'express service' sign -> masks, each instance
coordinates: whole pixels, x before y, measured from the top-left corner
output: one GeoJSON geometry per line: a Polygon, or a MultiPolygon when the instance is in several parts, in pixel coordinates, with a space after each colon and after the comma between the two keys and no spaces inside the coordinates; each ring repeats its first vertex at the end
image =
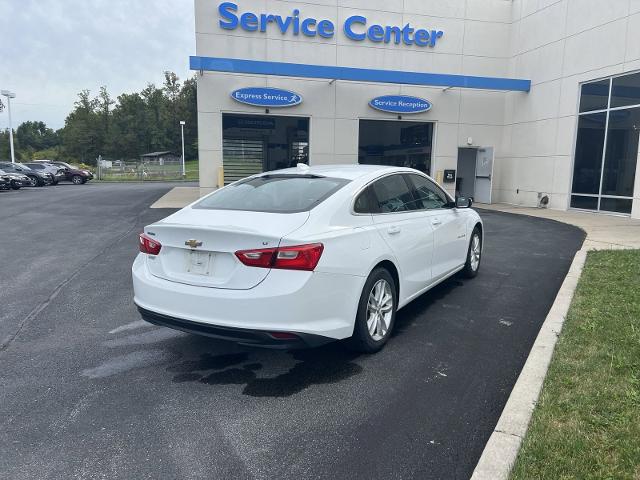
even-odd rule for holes
{"type": "Polygon", "coordinates": [[[409,114],[426,112],[432,108],[432,104],[428,101],[421,98],[401,95],[389,95],[385,96],[377,97],[369,101],[369,105],[373,108],[381,111],[402,114],[409,114]]]}
{"type": "Polygon", "coordinates": [[[254,106],[275,108],[282,107],[291,107],[302,103],[302,97],[297,93],[282,89],[272,88],[251,87],[249,88],[243,88],[232,92],[231,97],[238,102],[254,106]]]}
{"type": "MultiPolygon", "coordinates": [[[[221,28],[229,30],[241,29],[250,32],[259,32],[263,33],[273,30],[296,36],[319,37],[329,39],[334,37],[336,30],[335,24],[331,21],[326,19],[304,18],[298,9],[294,9],[291,15],[285,16],[266,13],[259,13],[246,12],[239,15],[237,3],[225,2],[220,4],[218,10],[220,18],[219,23],[221,28]]],[[[392,25],[369,24],[366,17],[359,15],[352,15],[346,19],[342,27],[345,36],[354,41],[369,41],[375,43],[414,45],[421,47],[435,47],[438,40],[444,35],[444,31],[422,28],[416,29],[409,23],[402,26],[392,25]]]]}

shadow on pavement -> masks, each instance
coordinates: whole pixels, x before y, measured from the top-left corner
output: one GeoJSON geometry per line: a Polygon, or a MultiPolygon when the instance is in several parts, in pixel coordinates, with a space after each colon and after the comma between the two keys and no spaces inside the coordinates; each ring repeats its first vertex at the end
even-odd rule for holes
{"type": "MultiPolygon", "coordinates": [[[[351,351],[340,341],[314,349],[281,352],[256,348],[233,353],[217,354],[209,353],[216,347],[233,345],[203,337],[187,336],[178,341],[183,345],[174,344],[172,348],[186,352],[200,352],[198,358],[180,361],[167,367],[166,371],[174,374],[172,379],[174,383],[197,382],[208,385],[244,385],[242,394],[254,397],[288,397],[298,393],[313,385],[337,383],[361,373],[364,368],[355,361],[362,355],[351,351]],[[286,372],[273,376],[259,376],[263,366],[262,358],[272,358],[272,355],[282,355],[295,362],[286,372]]],[[[460,280],[453,278],[434,288],[427,294],[409,305],[398,313],[392,341],[397,341],[404,333],[431,305],[447,296],[451,291],[462,284],[460,280]]]]}

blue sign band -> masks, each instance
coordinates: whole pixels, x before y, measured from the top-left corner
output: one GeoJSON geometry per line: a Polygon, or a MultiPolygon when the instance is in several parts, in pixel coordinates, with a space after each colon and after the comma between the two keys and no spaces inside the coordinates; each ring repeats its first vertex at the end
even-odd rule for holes
{"type": "Polygon", "coordinates": [[[493,77],[486,77],[429,73],[393,71],[334,66],[326,66],[250,60],[212,57],[190,56],[190,69],[195,70],[296,77],[307,78],[321,78],[325,79],[427,86],[452,87],[493,90],[530,92],[531,80],[493,77]]]}
{"type": "Polygon", "coordinates": [[[386,112],[407,114],[422,113],[431,109],[432,105],[430,102],[424,99],[417,97],[401,95],[389,95],[385,96],[377,97],[369,101],[369,105],[374,109],[386,112]]]}
{"type": "Polygon", "coordinates": [[[279,108],[282,107],[291,107],[302,103],[302,97],[297,93],[282,89],[263,87],[250,87],[237,90],[231,93],[231,97],[238,102],[254,106],[279,108]]]}

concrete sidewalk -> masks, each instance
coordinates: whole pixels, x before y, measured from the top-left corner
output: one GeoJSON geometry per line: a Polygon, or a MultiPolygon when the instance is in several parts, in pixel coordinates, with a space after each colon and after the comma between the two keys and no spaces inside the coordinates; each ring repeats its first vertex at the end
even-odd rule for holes
{"type": "Polygon", "coordinates": [[[201,192],[198,186],[193,187],[175,187],[151,205],[151,208],[174,208],[178,209],[190,204],[208,192],[201,192]]]}
{"type": "Polygon", "coordinates": [[[484,209],[551,219],[576,226],[582,229],[588,234],[582,250],[628,248],[640,249],[640,221],[627,217],[570,210],[565,211],[525,207],[502,204],[475,204],[480,209],[484,209]]]}

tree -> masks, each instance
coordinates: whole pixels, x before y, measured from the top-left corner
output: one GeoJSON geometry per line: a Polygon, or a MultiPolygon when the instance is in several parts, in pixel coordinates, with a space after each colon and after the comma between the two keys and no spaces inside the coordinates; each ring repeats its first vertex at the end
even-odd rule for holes
{"type": "Polygon", "coordinates": [[[97,100],[97,114],[99,119],[98,143],[96,146],[98,150],[108,154],[113,153],[108,149],[112,142],[110,126],[111,118],[111,108],[116,102],[112,100],[105,86],[101,86],[97,100]]]}
{"type": "Polygon", "coordinates": [[[96,111],[99,104],[98,100],[90,98],[90,90],[83,90],[78,95],[78,99],[74,105],[74,110],[67,116],[62,133],[63,144],[65,151],[73,160],[80,161],[84,163],[90,162],[99,155],[100,132],[98,118],[96,111]]]}
{"type": "MultiPolygon", "coordinates": [[[[94,98],[88,89],[79,93],[73,109],[66,118],[64,127],[56,132],[42,122],[34,121],[25,122],[19,126],[14,139],[17,159],[47,158],[94,164],[98,155],[122,159],[137,159],[140,155],[153,151],[166,150],[181,154],[180,120],[185,120],[185,154],[187,159],[197,158],[197,126],[196,81],[193,77],[182,82],[174,72],[165,71],[162,89],[150,83],[140,93],[125,93],[113,99],[104,85],[94,98]]],[[[0,132],[0,159],[9,158],[8,132],[0,132]]]]}
{"type": "MultiPolygon", "coordinates": [[[[5,130],[0,130],[0,160],[7,161],[11,160],[10,145],[10,137],[8,128],[5,130]]],[[[19,141],[14,132],[14,147],[15,157],[17,161],[22,160],[22,155],[19,146],[20,146],[19,141]]]]}
{"type": "Polygon", "coordinates": [[[22,149],[27,150],[32,152],[51,148],[59,144],[58,134],[50,128],[49,129],[43,121],[28,121],[23,123],[17,128],[16,135],[22,149]]]}

